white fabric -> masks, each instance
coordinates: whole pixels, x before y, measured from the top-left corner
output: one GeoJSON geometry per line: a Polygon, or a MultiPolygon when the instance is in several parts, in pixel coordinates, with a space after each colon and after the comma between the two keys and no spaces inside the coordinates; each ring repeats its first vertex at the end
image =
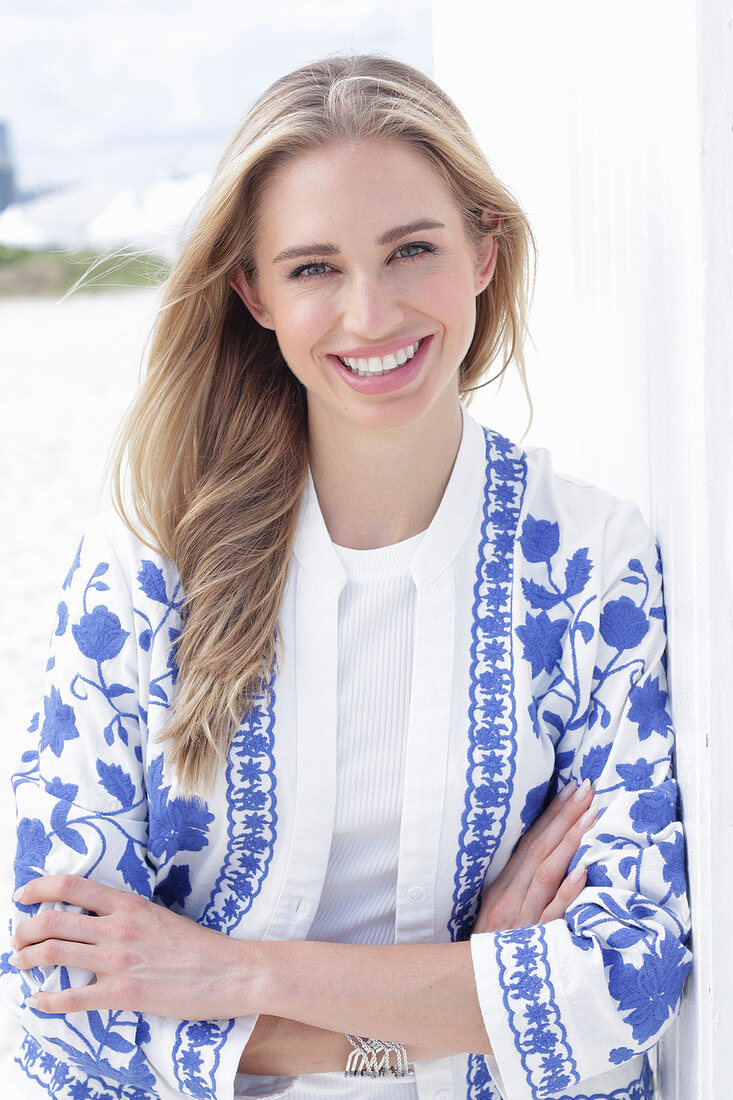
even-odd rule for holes
{"type": "MultiPolygon", "coordinates": [[[[523,450],[482,426],[464,410],[461,447],[439,509],[410,560],[415,596],[412,678],[407,724],[395,902],[395,943],[428,943],[470,938],[476,990],[495,1058],[461,1055],[416,1064],[417,1096],[517,1100],[580,1097],[652,1100],[647,1051],[675,1017],[690,957],[686,945],[689,924],[664,661],[665,636],[661,568],[656,541],[636,506],[554,470],[546,450],[523,450]],[[492,881],[547,798],[570,778],[593,777],[602,814],[583,840],[589,882],[562,921],[526,929],[471,935],[482,887],[492,881]]],[[[175,565],[140,544],[111,513],[91,523],[61,592],[44,693],[14,778],[18,817],[16,883],[66,870],[136,890],[223,933],[245,939],[306,939],[324,891],[337,815],[338,769],[338,607],[348,574],[330,540],[309,478],[280,618],[284,658],[272,689],[235,735],[226,770],[203,810],[180,798],[157,735],[176,693],[175,646],[183,598],[175,565]]],[[[87,983],[91,974],[53,966],[18,974],[5,952],[0,959],[6,1002],[27,1033],[16,1059],[25,1094],[68,1100],[124,1100],[123,1085],[151,1097],[232,1098],[238,1061],[256,1022],[255,1013],[230,1020],[184,1021],[122,1011],[47,1018],[22,1004],[29,991],[87,983]]],[[[30,913],[16,905],[14,923],[30,913]]]]}
{"type": "MultiPolygon", "coordinates": [[[[327,942],[393,944],[404,765],[412,664],[415,588],[410,571],[410,560],[422,538],[422,533],[400,542],[370,551],[333,545],[346,571],[347,581],[338,601],[338,687],[337,788],[334,831],[324,883],[315,917],[306,938],[327,942]]],[[[294,1084],[292,1077],[266,1077],[238,1074],[234,1096],[268,1096],[271,1088],[292,1100],[330,1095],[363,1097],[364,1081],[345,1081],[343,1071],[301,1075],[294,1084]]],[[[388,1096],[398,1084],[400,1098],[418,1100],[412,1080],[387,1081],[380,1085],[388,1096]]],[[[370,1096],[378,1083],[372,1082],[370,1096]]]]}
{"type": "Polygon", "coordinates": [[[337,792],[333,838],[321,897],[307,939],[338,942],[394,944],[397,871],[407,726],[410,694],[415,587],[408,567],[422,536],[418,535],[394,545],[370,550],[335,547],[349,577],[338,603],[338,685],[337,792]]]}

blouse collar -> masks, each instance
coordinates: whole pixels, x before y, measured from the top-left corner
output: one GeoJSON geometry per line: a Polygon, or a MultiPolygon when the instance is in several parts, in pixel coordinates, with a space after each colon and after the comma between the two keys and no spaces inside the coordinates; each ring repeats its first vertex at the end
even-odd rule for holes
{"type": "MultiPolygon", "coordinates": [[[[486,476],[485,439],[483,426],[472,416],[461,401],[462,419],[462,433],[459,448],[450,477],[434,517],[417,545],[411,561],[411,573],[418,589],[432,582],[456,557],[468,533],[477,508],[486,476]]],[[[347,574],[329,535],[318,500],[310,466],[301,504],[294,553],[299,563],[326,597],[337,600],[347,580],[347,574]]]]}

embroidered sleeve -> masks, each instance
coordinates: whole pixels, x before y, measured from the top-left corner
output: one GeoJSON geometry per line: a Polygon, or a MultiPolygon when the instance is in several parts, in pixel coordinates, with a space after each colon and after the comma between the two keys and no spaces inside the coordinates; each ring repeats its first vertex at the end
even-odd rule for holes
{"type": "Polygon", "coordinates": [[[648,1066],[638,1055],[653,1046],[677,1014],[685,978],[691,966],[683,836],[673,764],[674,740],[666,682],[665,623],[660,553],[656,541],[634,505],[618,508],[609,525],[599,581],[593,586],[594,563],[586,547],[560,556],[557,524],[528,515],[519,542],[526,561],[547,567],[542,583],[540,568],[522,582],[528,608],[513,629],[539,685],[531,718],[554,731],[556,769],[553,790],[571,778],[593,780],[600,814],[571,867],[581,860],[588,872],[587,884],[562,921],[470,937],[478,993],[505,1100],[535,1100],[581,1093],[583,1083],[633,1059],[641,1097],[648,1066]],[[564,571],[564,584],[551,580],[558,561],[564,571]]]}
{"type": "MultiPolygon", "coordinates": [[[[169,789],[162,786],[162,755],[146,759],[147,708],[163,701],[176,673],[169,654],[180,625],[181,592],[154,560],[143,560],[130,577],[120,566],[102,516],[89,526],[62,587],[49,655],[43,700],[29,727],[30,738],[13,779],[17,817],[15,888],[40,875],[74,873],[131,891],[172,908],[191,892],[187,867],[165,867],[168,846],[199,851],[214,816],[194,803],[166,797],[169,789]],[[161,654],[154,676],[148,657],[161,654]]],[[[237,1044],[238,1021],[181,1021],[121,1009],[47,1015],[23,1003],[35,991],[58,991],[95,981],[93,973],[63,966],[44,966],[17,972],[5,951],[0,960],[5,999],[21,1028],[22,1041],[15,1060],[27,1076],[60,1100],[82,1097],[108,1100],[136,1095],[165,1099],[183,1095],[212,1098],[231,1089],[237,1063],[253,1025],[237,1044]],[[175,1038],[185,1022],[191,1040],[184,1050],[175,1038]],[[234,1042],[225,1045],[222,1038],[233,1033],[234,1042]]],[[[13,926],[43,908],[70,908],[61,903],[28,906],[13,904],[13,926]]]]}

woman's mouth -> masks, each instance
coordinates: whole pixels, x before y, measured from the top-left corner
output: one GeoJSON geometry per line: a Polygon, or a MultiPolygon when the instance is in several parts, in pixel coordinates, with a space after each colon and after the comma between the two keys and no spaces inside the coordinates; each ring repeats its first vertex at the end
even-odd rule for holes
{"type": "Polygon", "coordinates": [[[329,356],[344,381],[353,389],[363,394],[378,395],[398,390],[408,385],[418,376],[428,353],[434,334],[429,334],[386,355],[379,357],[360,358],[344,357],[334,354],[329,356]]]}
{"type": "Polygon", "coordinates": [[[364,378],[382,376],[399,368],[412,359],[426,338],[422,338],[412,345],[406,345],[395,352],[382,357],[359,358],[359,359],[337,356],[340,362],[355,375],[364,378]]]}

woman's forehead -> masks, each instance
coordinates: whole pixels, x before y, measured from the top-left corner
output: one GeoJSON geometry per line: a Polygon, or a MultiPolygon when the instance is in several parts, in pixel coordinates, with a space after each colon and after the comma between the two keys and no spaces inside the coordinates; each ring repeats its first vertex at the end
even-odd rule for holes
{"type": "Polygon", "coordinates": [[[273,172],[270,180],[283,182],[331,170],[349,171],[359,168],[363,171],[372,168],[380,175],[388,176],[384,167],[401,168],[426,177],[432,177],[437,184],[443,184],[441,177],[426,155],[407,140],[394,137],[375,137],[348,141],[339,141],[295,152],[273,172]]]}
{"type": "MultiPolygon", "coordinates": [[[[340,227],[351,233],[362,229],[377,237],[398,225],[433,219],[445,223],[445,218],[458,213],[457,203],[437,170],[406,141],[378,139],[329,146],[301,152],[275,171],[262,192],[260,225],[263,235],[269,238],[305,233],[311,238],[326,226],[340,227]]],[[[294,243],[288,239],[281,247],[294,243]]]]}

